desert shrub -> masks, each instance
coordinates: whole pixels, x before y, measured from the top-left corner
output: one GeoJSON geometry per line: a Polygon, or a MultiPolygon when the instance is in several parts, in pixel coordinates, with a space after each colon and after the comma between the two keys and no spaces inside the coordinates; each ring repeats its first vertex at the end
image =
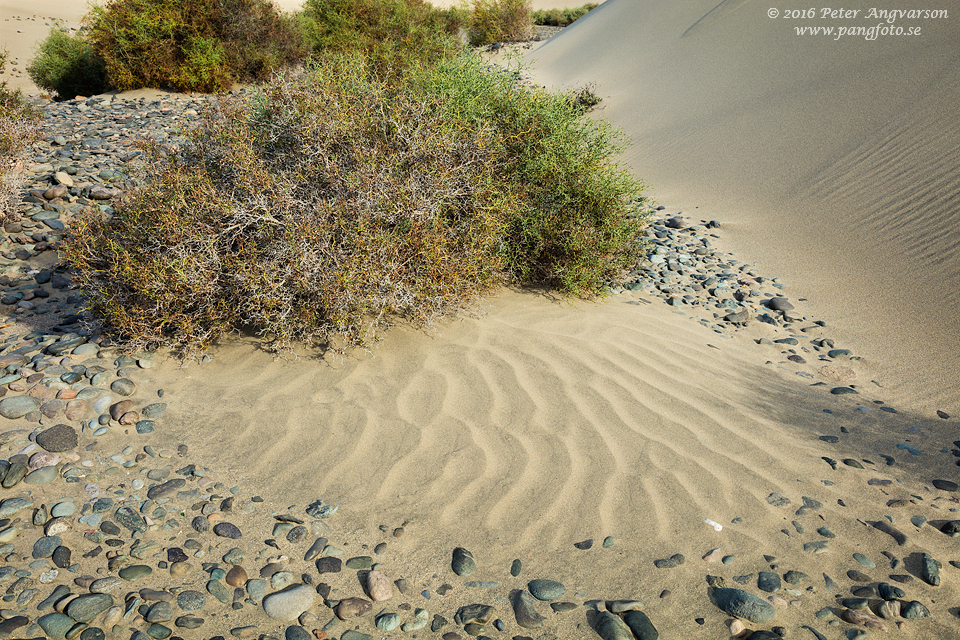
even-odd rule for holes
{"type": "Polygon", "coordinates": [[[470,43],[474,46],[479,46],[490,43],[527,40],[533,36],[531,17],[531,10],[529,0],[475,0],[470,21],[470,43]]]}
{"type": "Polygon", "coordinates": [[[307,46],[295,17],[281,14],[269,0],[111,0],[102,6],[93,6],[85,18],[90,34],[90,40],[103,60],[111,82],[119,89],[153,87],[189,91],[214,92],[229,89],[234,82],[264,80],[274,70],[301,60],[307,54],[307,46]]]}
{"type": "Polygon", "coordinates": [[[534,11],[531,16],[533,24],[547,26],[556,26],[563,27],[568,26],[600,5],[589,3],[578,7],[572,8],[563,8],[543,9],[534,11]]]}
{"type": "MultiPolygon", "coordinates": [[[[14,208],[17,201],[17,191],[26,175],[25,166],[27,150],[30,144],[39,137],[38,114],[24,99],[19,89],[15,91],[8,90],[6,81],[0,81],[0,221],[19,218],[14,208]]],[[[9,55],[7,51],[0,49],[0,74],[4,69],[9,55]]]]}
{"type": "Polygon", "coordinates": [[[603,100],[595,93],[593,84],[588,85],[574,89],[566,93],[567,98],[575,109],[583,113],[587,112],[603,100]]]}
{"type": "Polygon", "coordinates": [[[635,240],[646,220],[634,204],[639,203],[644,185],[618,164],[617,155],[623,148],[623,135],[606,121],[584,117],[585,110],[566,94],[553,93],[538,87],[519,88],[513,83],[520,70],[509,73],[490,73],[478,57],[457,57],[421,74],[427,93],[442,96],[446,116],[467,126],[492,126],[497,146],[497,178],[501,188],[518,202],[509,217],[503,248],[506,267],[515,281],[548,283],[566,294],[589,297],[601,293],[606,283],[636,262],[642,248],[635,240]]]}
{"type": "Polygon", "coordinates": [[[27,71],[34,83],[40,88],[56,94],[59,99],[71,99],[78,95],[90,96],[105,92],[110,89],[104,62],[85,35],[81,33],[70,35],[58,24],[51,28],[49,36],[37,46],[34,59],[27,65],[27,71]]]}
{"type": "Polygon", "coordinates": [[[380,72],[424,62],[431,62],[449,55],[456,50],[455,35],[462,24],[464,13],[455,9],[439,10],[423,0],[305,0],[301,17],[302,24],[314,51],[319,54],[361,52],[371,61],[373,68],[380,72]]]}
{"type": "Polygon", "coordinates": [[[508,76],[486,73],[478,59],[457,57],[434,67],[413,67],[386,80],[375,78],[368,61],[355,55],[323,57],[301,76],[279,76],[249,98],[226,98],[195,133],[189,151],[166,159],[155,148],[148,173],[156,177],[119,204],[112,221],[90,218],[77,221],[62,253],[106,325],[136,348],[165,342],[190,352],[243,325],[274,336],[277,349],[311,337],[330,344],[369,345],[397,317],[421,324],[470,305],[482,293],[509,281],[533,280],[553,283],[565,292],[584,295],[600,293],[606,279],[636,260],[641,219],[631,216],[629,204],[641,186],[613,164],[610,128],[582,119],[562,96],[517,90],[508,76]]]}
{"type": "Polygon", "coordinates": [[[327,341],[333,332],[356,344],[369,343],[392,315],[423,321],[459,307],[477,293],[501,282],[497,242],[504,197],[496,192],[483,135],[465,136],[455,123],[445,119],[435,99],[393,90],[387,83],[372,81],[359,57],[325,62],[300,78],[278,77],[251,101],[228,100],[194,137],[190,153],[167,161],[154,157],[158,178],[123,204],[110,225],[92,219],[79,224],[64,256],[77,268],[80,281],[89,290],[93,305],[120,334],[149,343],[169,341],[186,348],[203,345],[243,322],[277,335],[278,345],[317,336],[327,341]]]}

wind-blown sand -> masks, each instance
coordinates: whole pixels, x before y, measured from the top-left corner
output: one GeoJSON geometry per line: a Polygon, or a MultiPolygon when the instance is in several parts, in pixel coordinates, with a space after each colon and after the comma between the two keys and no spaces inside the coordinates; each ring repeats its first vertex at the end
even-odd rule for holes
{"type": "Polygon", "coordinates": [[[867,17],[869,8],[904,9],[899,3],[880,1],[864,7],[856,19],[803,19],[771,19],[766,12],[777,3],[700,0],[690,2],[611,0],[527,56],[538,83],[565,88],[594,82],[603,101],[600,112],[632,138],[625,157],[637,174],[652,183],[654,196],[694,217],[723,221],[728,249],[780,276],[810,300],[816,312],[830,316],[843,340],[880,367],[883,381],[910,405],[926,410],[960,401],[960,314],[960,275],[957,224],[960,220],[960,179],[955,160],[960,152],[960,79],[957,74],[960,13],[944,19],[899,19],[892,26],[922,29],[918,36],[843,37],[797,36],[794,27],[874,27],[887,22],[867,17]]]}
{"type": "MultiPolygon", "coordinates": [[[[803,638],[805,623],[836,639],[841,631],[812,615],[855,587],[845,572],[858,568],[876,581],[909,574],[915,578],[902,588],[931,609],[934,618],[908,623],[898,638],[957,638],[955,540],[908,519],[919,514],[937,523],[952,519],[950,494],[929,488],[931,478],[958,479],[950,448],[957,422],[933,417],[936,407],[956,414],[956,303],[955,206],[958,179],[948,173],[956,145],[956,78],[948,74],[952,23],[942,22],[919,42],[828,42],[791,36],[758,5],[689,3],[611,1],[534,52],[536,79],[565,87],[594,81],[603,100],[601,112],[634,137],[625,157],[663,203],[724,224],[717,242],[760,264],[764,276],[786,276],[792,301],[804,296],[803,314],[826,321],[830,334],[867,360],[851,362],[863,394],[834,397],[818,386],[817,367],[786,364],[783,349],[754,342],[787,334],[757,322],[731,337],[720,335],[646,293],[627,292],[599,303],[561,301],[539,291],[505,291],[489,299],[485,316],[442,321],[432,333],[398,326],[374,352],[324,358],[303,348],[298,359],[278,360],[249,338],[231,339],[211,350],[213,361],[181,368],[172,358],[142,372],[134,402],[146,405],[162,387],[169,410],[152,435],[137,438],[115,428],[99,441],[106,452],[148,443],[159,449],[186,443],[217,479],[264,497],[266,511],[323,500],[340,505],[331,539],[354,555],[362,544],[389,543],[379,560],[391,577],[406,577],[414,588],[409,600],[434,612],[495,597],[467,586],[449,570],[450,552],[458,545],[472,550],[480,569],[473,578],[502,582],[498,597],[538,576],[563,581],[571,601],[638,598],[663,637],[724,638],[726,616],[709,603],[705,573],[757,594],[756,578],[744,587],[732,578],[765,570],[806,572],[795,607],[779,609],[774,623],[803,638]],[[916,556],[925,550],[944,562],[940,588],[920,582],[916,556]],[[867,524],[887,516],[911,538],[903,548],[867,524]],[[838,536],[828,554],[805,553],[802,544],[825,539],[814,531],[825,524],[838,536]],[[736,558],[731,565],[705,564],[699,556],[716,547],[736,558]],[[867,469],[830,468],[821,457],[859,459],[867,469]],[[688,560],[675,569],[655,569],[652,561],[680,553],[688,560]],[[824,503],[816,513],[796,516],[804,495],[824,503]],[[870,571],[850,559],[855,550],[873,559],[879,568],[870,571]],[[508,575],[511,560],[522,558],[525,570],[517,580],[508,575]],[[906,563],[894,571],[880,551],[889,551],[906,563]],[[792,501],[786,508],[769,504],[774,491],[792,501]],[[841,583],[837,591],[824,589],[823,571],[841,583]],[[435,588],[446,581],[457,587],[441,600],[435,588]],[[883,414],[873,400],[883,400],[901,412],[883,414]],[[406,534],[396,539],[379,529],[403,526],[406,534]],[[923,453],[913,457],[896,446],[907,442],[923,453]],[[867,486],[871,477],[894,481],[890,486],[867,486]],[[587,538],[595,542],[588,552],[572,547],[587,538]],[[613,548],[599,548],[605,536],[615,537],[613,548]],[[703,522],[708,518],[724,525],[720,533],[703,522]],[[435,593],[429,602],[416,595],[423,588],[435,593]],[[888,508],[893,499],[914,502],[888,508]]],[[[547,630],[561,638],[593,637],[582,610],[550,617],[547,630]]],[[[498,601],[499,615],[512,623],[509,607],[498,601]]]]}

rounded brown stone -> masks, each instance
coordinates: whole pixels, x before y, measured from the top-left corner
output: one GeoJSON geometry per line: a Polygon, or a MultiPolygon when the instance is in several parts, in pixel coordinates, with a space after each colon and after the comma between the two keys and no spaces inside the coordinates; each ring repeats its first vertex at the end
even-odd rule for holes
{"type": "Polygon", "coordinates": [[[336,609],[336,615],[342,620],[346,620],[352,618],[365,616],[371,612],[373,607],[373,603],[363,598],[352,597],[341,600],[336,609]]]}
{"type": "Polygon", "coordinates": [[[225,580],[227,584],[233,587],[242,587],[247,583],[248,579],[247,573],[243,567],[239,565],[234,565],[227,574],[225,580]]]}
{"type": "Polygon", "coordinates": [[[84,400],[74,399],[70,399],[66,405],[65,416],[68,420],[78,420],[84,417],[87,411],[87,404],[84,400]]]}
{"type": "Polygon", "coordinates": [[[113,420],[119,421],[122,416],[128,412],[134,409],[134,402],[131,400],[125,400],[114,404],[110,408],[110,415],[113,420]]]}

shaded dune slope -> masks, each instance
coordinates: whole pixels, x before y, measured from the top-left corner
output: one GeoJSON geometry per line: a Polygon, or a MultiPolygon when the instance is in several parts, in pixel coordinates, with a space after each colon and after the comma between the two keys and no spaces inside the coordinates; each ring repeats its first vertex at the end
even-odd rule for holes
{"type": "MultiPolygon", "coordinates": [[[[882,365],[882,379],[918,408],[959,403],[960,352],[956,338],[960,323],[954,310],[960,299],[960,268],[956,224],[960,209],[960,173],[954,169],[960,148],[960,82],[955,71],[960,60],[960,20],[897,18],[892,25],[869,16],[869,7],[852,19],[801,19],[769,18],[767,5],[740,0],[675,3],[662,0],[611,0],[527,56],[536,79],[547,86],[567,87],[596,82],[603,115],[625,130],[633,142],[624,157],[638,174],[652,183],[654,195],[696,217],[726,222],[728,248],[782,276],[835,324],[861,353],[882,365]],[[921,28],[920,36],[797,36],[796,27],[874,27],[921,28]]],[[[890,2],[877,2],[877,10],[903,8],[890,2]]]]}

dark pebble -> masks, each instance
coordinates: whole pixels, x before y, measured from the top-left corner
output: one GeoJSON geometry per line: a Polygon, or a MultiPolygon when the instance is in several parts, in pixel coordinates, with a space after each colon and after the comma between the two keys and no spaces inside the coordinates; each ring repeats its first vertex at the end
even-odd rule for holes
{"type": "Polygon", "coordinates": [[[241,538],[241,532],[238,527],[231,523],[227,522],[220,522],[212,529],[217,536],[233,539],[237,539],[241,538]]]}

